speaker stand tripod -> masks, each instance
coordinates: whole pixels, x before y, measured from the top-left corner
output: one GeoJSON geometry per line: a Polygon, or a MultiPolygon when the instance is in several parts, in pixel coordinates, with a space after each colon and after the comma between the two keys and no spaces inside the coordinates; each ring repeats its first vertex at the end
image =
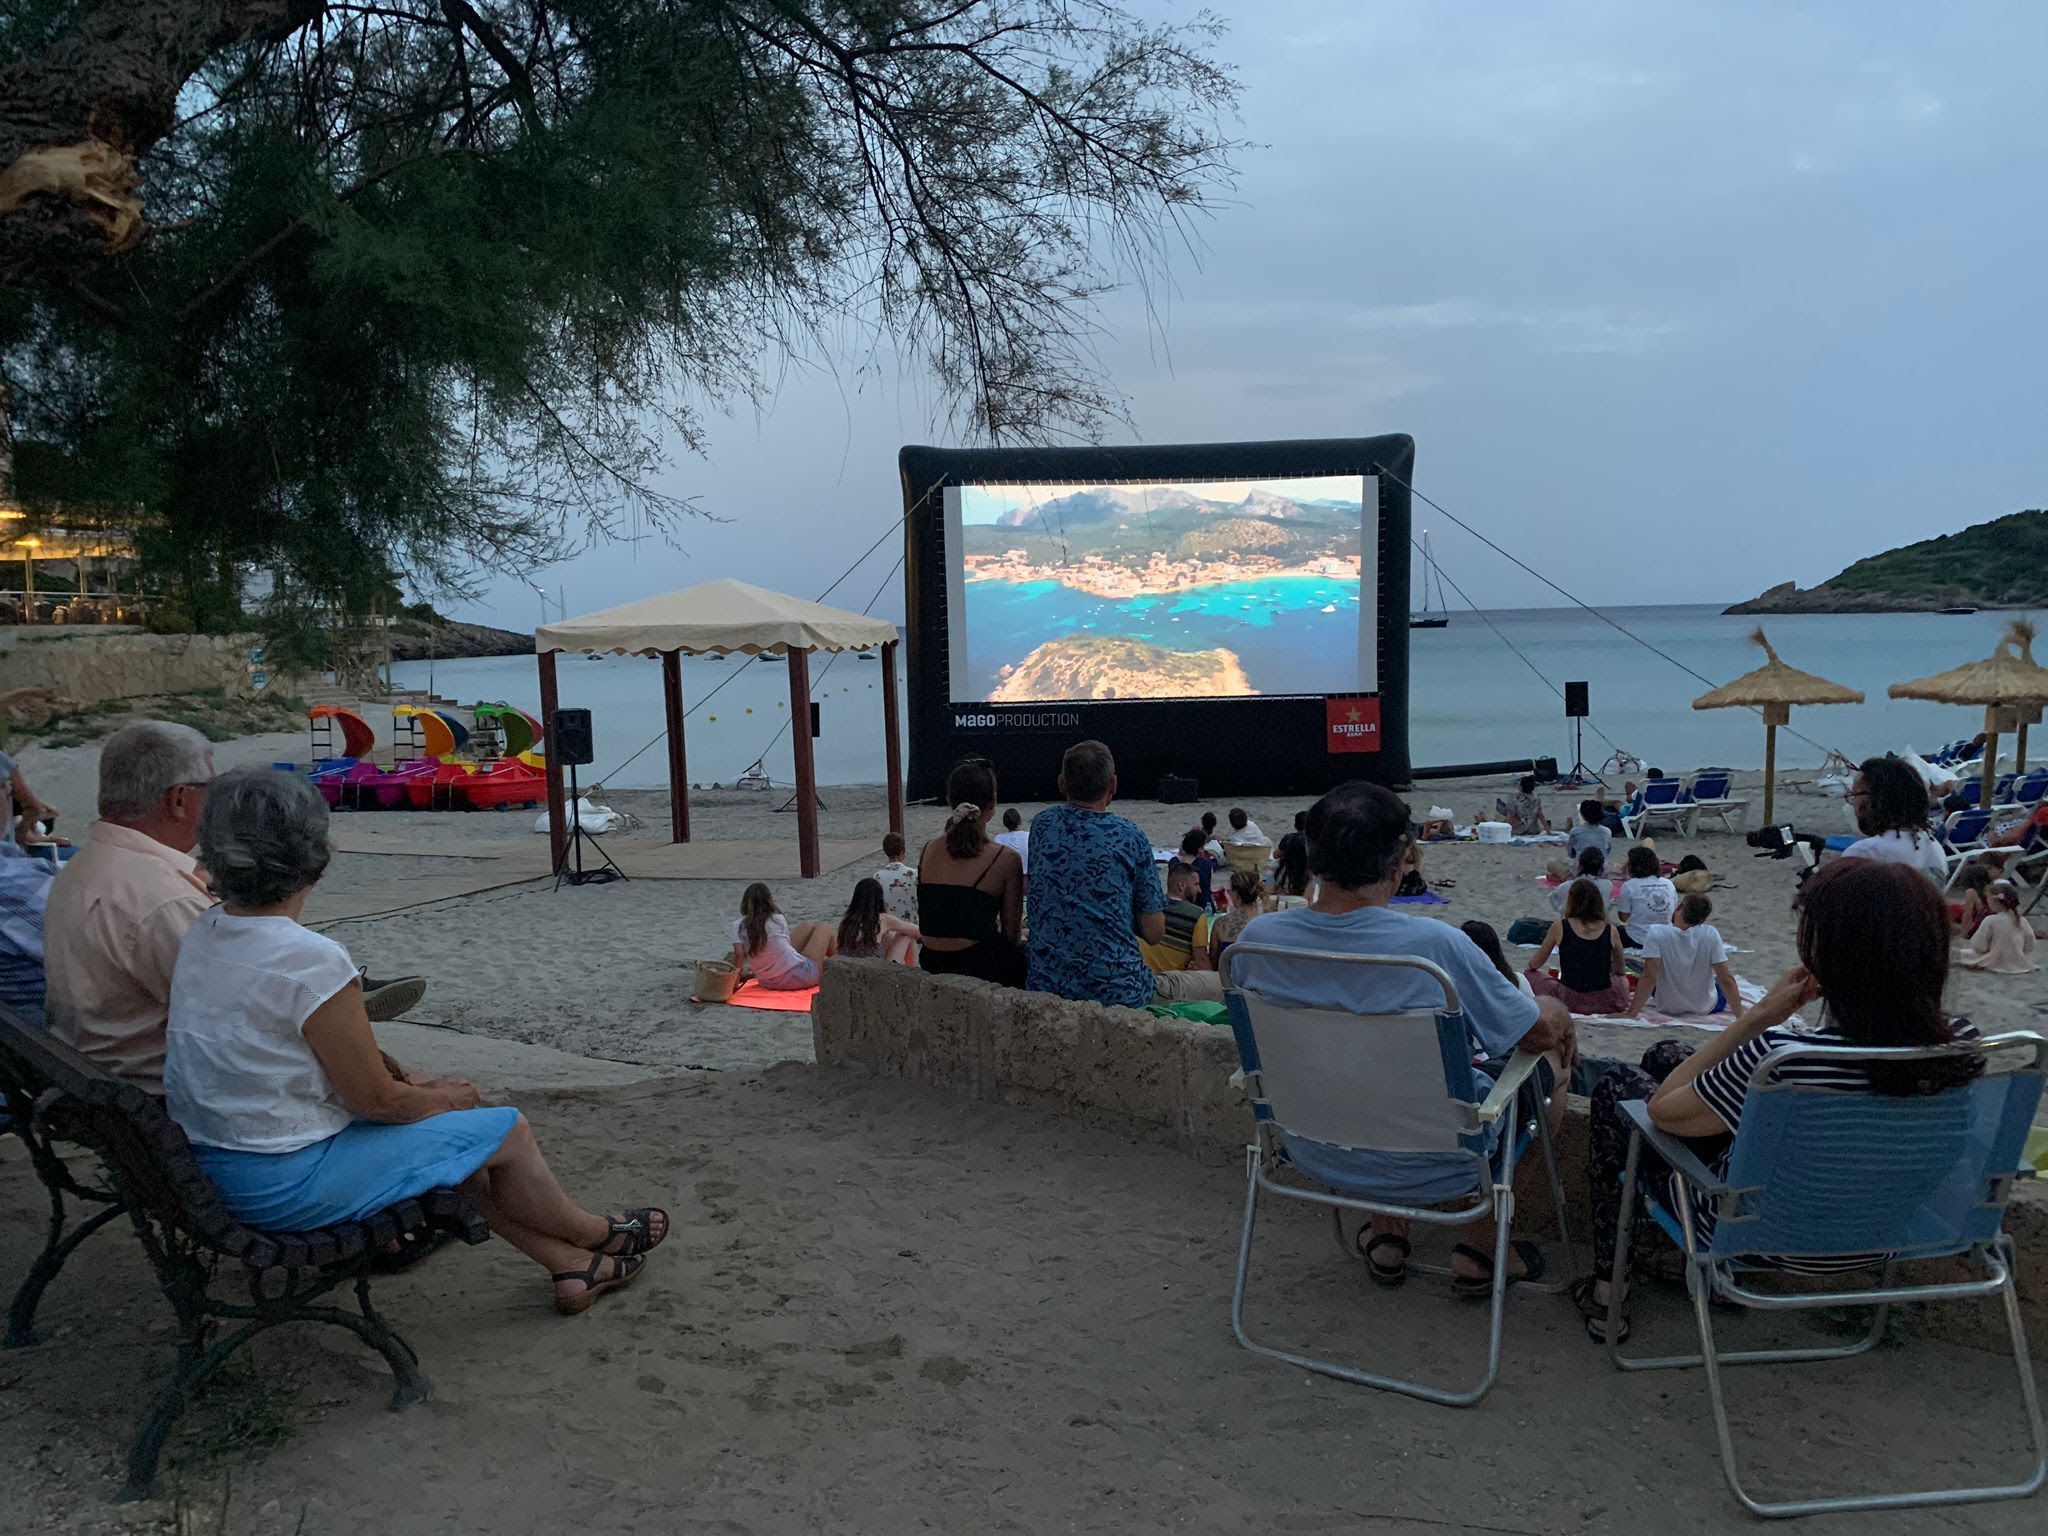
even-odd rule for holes
{"type": "Polygon", "coordinates": [[[1574,763],[1570,771],[1559,779],[1560,786],[1579,787],[1594,783],[1603,783],[1599,776],[1583,762],[1583,733],[1584,721],[1582,717],[1574,717],[1572,721],[1574,736],[1574,763]]]}
{"type": "Polygon", "coordinates": [[[559,890],[565,882],[571,885],[599,884],[629,879],[596,837],[582,830],[580,819],[580,795],[576,766],[569,765],[569,810],[571,834],[555,873],[555,889],[559,890]],[[600,866],[585,870],[583,848],[586,842],[602,862],[600,866]]]}

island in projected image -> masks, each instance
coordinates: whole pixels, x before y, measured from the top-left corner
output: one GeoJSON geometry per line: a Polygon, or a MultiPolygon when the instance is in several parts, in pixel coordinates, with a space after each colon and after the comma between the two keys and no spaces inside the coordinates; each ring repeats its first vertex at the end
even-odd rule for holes
{"type": "Polygon", "coordinates": [[[1248,696],[1346,691],[1358,686],[1363,481],[1356,475],[1283,481],[1097,486],[967,486],[959,493],[967,690],[955,696],[994,702],[1248,696]]]}

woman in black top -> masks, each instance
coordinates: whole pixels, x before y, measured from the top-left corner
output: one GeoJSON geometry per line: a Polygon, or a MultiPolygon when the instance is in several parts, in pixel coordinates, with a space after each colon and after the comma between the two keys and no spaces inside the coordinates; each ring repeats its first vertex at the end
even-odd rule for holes
{"type": "Polygon", "coordinates": [[[1560,998],[1574,1014],[1617,1014],[1627,1012],[1632,1002],[1618,929],[1608,921],[1598,887],[1582,878],[1569,886],[1563,915],[1552,924],[1528,971],[1531,986],[1538,995],[1560,998]],[[1559,959],[1559,975],[1555,979],[1541,972],[1554,951],[1559,959]]]}
{"type": "Polygon", "coordinates": [[[994,842],[986,830],[998,798],[994,770],[984,762],[970,761],[957,765],[947,780],[947,798],[951,813],[944,834],[923,846],[918,861],[918,911],[923,943],[919,963],[923,970],[937,974],[965,974],[1020,989],[1025,983],[1027,963],[1021,944],[1023,869],[1015,852],[994,842]]]}

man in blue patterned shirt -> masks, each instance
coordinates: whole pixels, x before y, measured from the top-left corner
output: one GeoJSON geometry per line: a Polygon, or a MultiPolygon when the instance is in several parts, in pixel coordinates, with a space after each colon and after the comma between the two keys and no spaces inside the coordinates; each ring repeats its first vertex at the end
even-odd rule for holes
{"type": "Polygon", "coordinates": [[[1143,1007],[1153,1000],[1155,981],[1138,946],[1139,938],[1155,944],[1163,938],[1166,896],[1155,866],[1149,837],[1133,823],[1107,810],[1118,788],[1113,756],[1105,744],[1090,739],[1069,748],[1063,757],[1059,783],[1065,802],[1040,812],[1031,823],[1028,848],[1029,989],[1112,1005],[1143,1007]]]}

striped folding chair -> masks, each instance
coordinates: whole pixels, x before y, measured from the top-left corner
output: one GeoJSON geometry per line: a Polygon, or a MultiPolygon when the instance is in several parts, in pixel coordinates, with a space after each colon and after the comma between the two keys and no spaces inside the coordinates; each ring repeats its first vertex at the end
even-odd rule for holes
{"type": "MultiPolygon", "coordinates": [[[[1247,1148],[1248,1186],[1230,1314],[1237,1339],[1247,1349],[1320,1374],[1449,1406],[1472,1406],[1497,1380],[1511,1251],[1512,1185],[1518,1160],[1533,1139],[1542,1147],[1565,1251],[1564,1280],[1534,1289],[1559,1292],[1574,1269],[1565,1200],[1544,1107],[1531,1080],[1540,1057],[1518,1052],[1484,1098],[1475,1095],[1471,1069],[1474,1055],[1453,982],[1440,968],[1422,958],[1295,950],[1237,941],[1224,954],[1227,1005],[1255,1118],[1255,1141],[1247,1148]],[[1327,1207],[1341,1252],[1359,1257],[1345,1230],[1345,1213],[1391,1216],[1424,1225],[1463,1226],[1491,1213],[1496,1223],[1485,1373],[1469,1388],[1442,1388],[1260,1343],[1247,1330],[1244,1313],[1255,1230],[1263,1196],[1327,1207]],[[1442,1007],[1387,1015],[1286,1006],[1237,982],[1245,961],[1255,956],[1308,965],[1357,967],[1361,973],[1388,967],[1423,972],[1442,988],[1442,1007]],[[1418,1153],[1445,1171],[1418,1175],[1418,1153]]],[[[1409,1261],[1409,1270],[1445,1276],[1448,1268],[1409,1261]]]]}
{"type": "MultiPolygon", "coordinates": [[[[1804,1044],[1776,1049],[1758,1066],[1722,1178],[1716,1177],[1681,1140],[1657,1130],[1642,1102],[1623,1105],[1633,1123],[1622,1193],[1619,1231],[1631,1231],[1640,1154],[1646,1145],[1662,1157],[1691,1199],[1668,1199],[1662,1190],[1641,1193],[1646,1210],[1683,1250],[1701,1352],[1663,1357],[1625,1357],[1609,1331],[1608,1353],[1626,1371],[1702,1366],[1726,1480],[1743,1507],[1761,1517],[1973,1503],[2030,1496],[2048,1481],[2048,1448],[2012,1271],[2013,1247],[2002,1226],[2014,1179],[2032,1175],[2021,1155],[2042,1092],[2048,1039],[2018,1032],[1936,1049],[1870,1049],[1804,1044]],[[1764,1501],[1743,1486],[1724,1399],[1721,1369],[1733,1365],[1834,1360],[1866,1353],[1881,1339],[1890,1305],[1998,1298],[2003,1304],[2035,1461],[2026,1478],[2003,1485],[1764,1501]],[[1857,1342],[1839,1346],[1722,1352],[1716,1344],[1712,1298],[1773,1313],[1857,1304],[1874,1307],[1872,1326],[1857,1342]],[[1813,1082],[1812,1069],[1957,1056],[1979,1056],[1985,1071],[1965,1085],[1911,1098],[1813,1082]],[[1800,1262],[1858,1260],[1877,1277],[1870,1288],[1765,1291],[1743,1283],[1749,1274],[1800,1262]],[[1977,1273],[1963,1279],[1901,1285],[1892,1272],[1901,1260],[1964,1258],[1977,1273]],[[1715,1217],[1708,1240],[1696,1240],[1694,1201],[1711,1205],[1715,1217]]],[[[1625,1281],[1628,1244],[1620,1243],[1611,1280],[1618,1296],[1625,1281]]]]}

